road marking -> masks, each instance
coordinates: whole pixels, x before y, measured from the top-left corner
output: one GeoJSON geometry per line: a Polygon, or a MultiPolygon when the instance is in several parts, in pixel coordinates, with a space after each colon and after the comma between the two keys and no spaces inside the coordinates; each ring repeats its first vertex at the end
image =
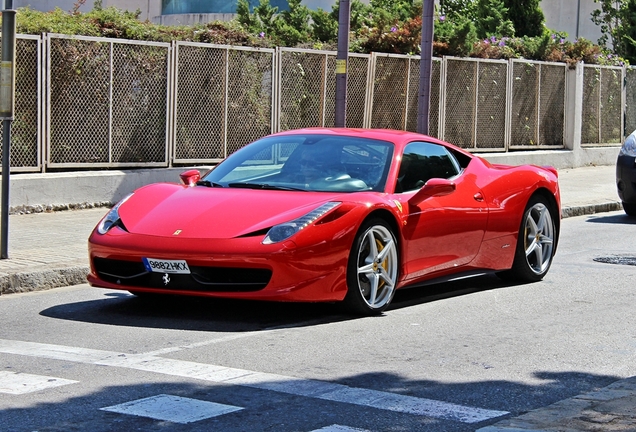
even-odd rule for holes
{"type": "Polygon", "coordinates": [[[469,423],[476,423],[508,414],[508,412],[470,407],[451,403],[380,391],[352,387],[344,385],[315,380],[311,380],[207,364],[164,358],[146,354],[129,354],[100,350],[0,339],[0,352],[11,354],[133,369],[218,383],[237,385],[324,400],[369,407],[385,410],[469,423]]]}
{"type": "Polygon", "coordinates": [[[293,324],[275,326],[263,329],[232,334],[217,338],[185,345],[163,348],[158,350],[147,352],[144,354],[153,355],[161,355],[175,352],[203,347],[219,343],[223,343],[253,336],[262,336],[266,334],[280,330],[315,325],[323,322],[324,321],[315,319],[293,324]]]}
{"type": "Polygon", "coordinates": [[[370,431],[363,429],[353,428],[345,426],[337,425],[331,425],[326,427],[312,431],[313,432],[370,432],[370,431]]]}
{"type": "Polygon", "coordinates": [[[123,414],[132,415],[177,423],[186,424],[234,412],[244,408],[239,407],[194,399],[164,394],[132,401],[108,407],[101,408],[101,410],[123,414]]]}
{"type": "Polygon", "coordinates": [[[38,391],[49,388],[61,386],[76,383],[79,381],[76,381],[47,376],[34,375],[23,373],[19,373],[8,371],[0,371],[0,393],[12,394],[16,395],[21,394],[25,394],[38,391]]]}

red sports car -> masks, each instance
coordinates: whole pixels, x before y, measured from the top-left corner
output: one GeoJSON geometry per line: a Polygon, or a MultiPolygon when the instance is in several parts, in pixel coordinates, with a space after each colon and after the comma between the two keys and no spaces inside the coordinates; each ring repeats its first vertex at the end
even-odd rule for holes
{"type": "Polygon", "coordinates": [[[560,198],[556,170],[552,167],[495,165],[450,144],[427,136],[403,131],[311,128],[270,135],[242,148],[202,176],[196,169],[181,174],[182,184],[163,183],[144,186],[120,201],[101,221],[89,238],[90,272],[88,279],[92,286],[126,290],[136,294],[167,294],[301,302],[344,302],[351,312],[376,315],[388,307],[397,289],[491,272],[522,281],[540,281],[549,270],[556,250],[560,223],[560,198]]]}

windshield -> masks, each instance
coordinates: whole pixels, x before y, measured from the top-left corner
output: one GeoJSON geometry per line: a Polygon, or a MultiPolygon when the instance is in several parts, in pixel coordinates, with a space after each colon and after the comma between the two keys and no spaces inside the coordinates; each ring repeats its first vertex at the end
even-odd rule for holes
{"type": "Polygon", "coordinates": [[[389,142],[355,137],[326,135],[303,134],[304,135],[270,136],[254,142],[234,153],[205,176],[203,180],[225,187],[314,191],[349,192],[369,190],[383,192],[393,152],[393,145],[389,142]]]}

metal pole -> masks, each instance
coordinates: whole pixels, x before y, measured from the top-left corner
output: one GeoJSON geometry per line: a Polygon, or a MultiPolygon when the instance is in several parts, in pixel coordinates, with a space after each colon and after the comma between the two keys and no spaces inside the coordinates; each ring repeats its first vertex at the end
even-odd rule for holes
{"type": "Polygon", "coordinates": [[[335,112],[335,127],[346,127],[346,110],[347,102],[346,98],[347,90],[347,72],[349,43],[350,21],[350,0],[339,0],[339,15],[338,42],[336,62],[336,89],[335,112]]]}
{"type": "Polygon", "coordinates": [[[431,83],[432,61],[432,50],[434,25],[433,21],[434,5],[434,0],[423,0],[422,23],[421,51],[420,70],[420,78],[418,98],[418,106],[417,133],[428,134],[429,130],[430,91],[431,83]]]}
{"type": "Polygon", "coordinates": [[[10,155],[11,133],[11,123],[14,117],[15,93],[15,45],[16,23],[15,19],[16,11],[12,10],[13,0],[5,0],[5,8],[2,12],[2,55],[0,65],[0,116],[3,120],[2,174],[2,193],[0,207],[0,259],[8,259],[9,192],[10,178],[10,155]]]}
{"type": "Polygon", "coordinates": [[[580,0],[578,0],[577,5],[576,25],[576,39],[580,38],[579,37],[580,21],[580,12],[581,4],[580,0]]]}
{"type": "Polygon", "coordinates": [[[2,191],[1,214],[1,230],[0,259],[5,259],[9,258],[8,253],[8,235],[9,213],[9,203],[10,161],[11,124],[11,120],[3,120],[3,142],[2,165],[2,191]]]}

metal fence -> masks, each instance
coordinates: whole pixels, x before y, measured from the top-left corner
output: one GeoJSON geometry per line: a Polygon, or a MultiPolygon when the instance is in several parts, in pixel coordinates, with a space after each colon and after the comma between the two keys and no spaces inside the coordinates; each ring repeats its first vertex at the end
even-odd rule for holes
{"type": "MultiPolygon", "coordinates": [[[[278,53],[279,70],[277,106],[277,130],[288,130],[305,127],[333,127],[335,123],[335,104],[336,52],[325,51],[279,48],[278,53]]],[[[346,127],[363,127],[366,104],[366,93],[369,64],[369,55],[350,54],[348,71],[346,127]]]]}
{"type": "Polygon", "coordinates": [[[175,51],[174,110],[172,121],[173,162],[178,163],[200,163],[217,162],[244,145],[275,130],[273,112],[275,89],[275,49],[254,49],[185,42],[177,42],[175,51]]]}
{"type": "Polygon", "coordinates": [[[584,65],[584,71],[583,114],[581,135],[582,145],[618,144],[622,142],[624,135],[624,121],[623,116],[625,104],[623,92],[623,85],[625,81],[624,68],[616,67],[584,65]]]}
{"type": "Polygon", "coordinates": [[[553,63],[512,60],[512,102],[510,127],[511,133],[510,149],[549,148],[564,148],[564,140],[566,99],[567,65],[563,63],[553,63]]]}
{"type": "MultiPolygon", "coordinates": [[[[11,172],[34,171],[39,171],[42,165],[42,110],[41,95],[43,67],[42,62],[42,41],[39,36],[19,35],[16,39],[16,56],[15,61],[16,65],[15,80],[15,106],[14,119],[11,126],[12,141],[10,156],[11,172]]],[[[3,134],[3,125],[0,121],[0,134],[3,134]]],[[[2,149],[0,145],[0,158],[2,154],[2,149]]]]}
{"type": "MultiPolygon", "coordinates": [[[[335,85],[335,52],[284,48],[264,49],[183,42],[157,43],[49,34],[17,37],[16,116],[12,129],[11,171],[41,171],[52,169],[169,166],[173,164],[215,163],[247,143],[272,132],[303,127],[334,125],[335,85]]],[[[516,60],[504,61],[445,57],[433,60],[429,134],[476,152],[564,148],[565,112],[573,102],[567,100],[568,72],[566,64],[516,60]]],[[[350,54],[348,68],[347,127],[416,130],[420,66],[419,57],[374,53],[370,55],[350,54]]],[[[585,145],[619,144],[625,135],[636,128],[636,68],[584,66],[582,138],[585,145]]]]}
{"type": "Polygon", "coordinates": [[[165,166],[168,162],[167,144],[168,90],[168,79],[170,71],[171,44],[165,43],[137,42],[89,37],[71,37],[62,35],[48,34],[45,39],[46,43],[48,80],[46,88],[47,166],[53,168],[88,167],[165,166]]]}
{"type": "Polygon", "coordinates": [[[506,105],[508,62],[504,61],[461,59],[446,59],[444,74],[445,78],[443,110],[444,114],[443,133],[440,138],[455,143],[460,143],[460,146],[471,150],[504,151],[506,146],[506,105]]]}

